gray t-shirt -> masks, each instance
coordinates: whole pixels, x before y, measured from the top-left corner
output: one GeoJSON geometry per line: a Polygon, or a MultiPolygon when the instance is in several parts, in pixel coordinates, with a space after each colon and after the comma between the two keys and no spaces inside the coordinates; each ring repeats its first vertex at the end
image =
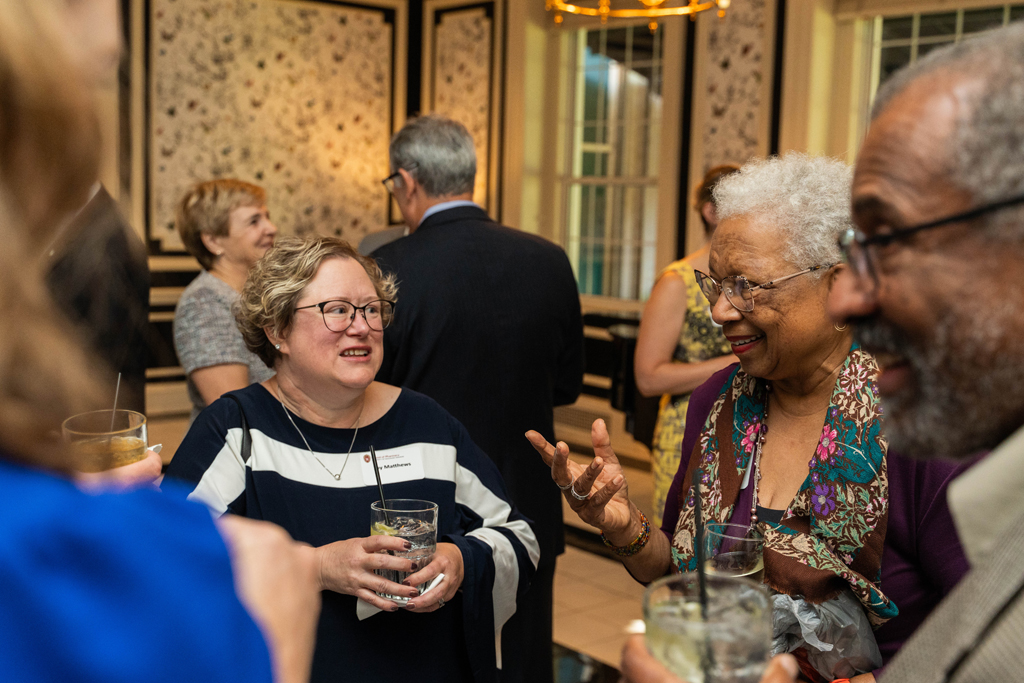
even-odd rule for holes
{"type": "Polygon", "coordinates": [[[229,285],[208,272],[203,270],[185,289],[176,307],[174,325],[174,342],[177,355],[186,374],[189,378],[187,384],[189,397],[193,405],[192,420],[206,405],[191,378],[191,373],[196,370],[220,364],[242,364],[247,365],[250,383],[262,382],[274,375],[274,370],[268,367],[254,354],[247,349],[235,321],[232,308],[239,296],[229,285]]]}

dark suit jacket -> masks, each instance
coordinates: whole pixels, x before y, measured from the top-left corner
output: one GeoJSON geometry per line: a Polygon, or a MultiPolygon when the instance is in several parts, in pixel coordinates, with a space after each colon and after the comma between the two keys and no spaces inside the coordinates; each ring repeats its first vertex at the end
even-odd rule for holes
{"type": "Polygon", "coordinates": [[[475,442],[492,458],[502,472],[513,502],[534,521],[544,563],[564,550],[561,498],[545,464],[523,435],[533,428],[553,442],[553,406],[572,403],[581,392],[583,368],[583,330],[577,285],[568,259],[561,248],[541,238],[496,224],[479,207],[456,207],[430,216],[409,236],[381,247],[374,254],[384,271],[397,274],[399,288],[395,319],[384,335],[384,359],[377,380],[411,388],[435,399],[465,425],[475,442]]]}
{"type": "Polygon", "coordinates": [[[148,319],[150,279],[145,246],[123,217],[114,199],[101,188],[62,232],[53,248],[47,282],[52,298],[73,323],[77,324],[89,346],[109,367],[114,374],[122,372],[121,391],[118,402],[119,407],[145,412],[144,397],[147,359],[148,319]]]}

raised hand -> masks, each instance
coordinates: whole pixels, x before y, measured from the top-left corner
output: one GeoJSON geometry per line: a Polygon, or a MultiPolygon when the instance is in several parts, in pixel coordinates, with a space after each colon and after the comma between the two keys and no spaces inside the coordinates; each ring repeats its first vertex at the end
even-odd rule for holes
{"type": "Polygon", "coordinates": [[[586,467],[570,460],[568,446],[562,441],[553,446],[536,431],[528,431],[525,436],[551,468],[552,478],[563,492],[571,508],[584,521],[600,529],[608,536],[629,533],[633,522],[629,500],[627,483],[620,464],[611,446],[607,428],[603,420],[598,419],[593,423],[591,436],[595,455],[594,461],[586,467]]]}

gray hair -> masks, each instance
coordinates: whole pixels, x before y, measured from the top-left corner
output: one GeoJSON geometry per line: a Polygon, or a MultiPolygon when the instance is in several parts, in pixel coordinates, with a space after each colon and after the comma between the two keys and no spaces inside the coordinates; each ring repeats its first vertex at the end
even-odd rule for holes
{"type": "Polygon", "coordinates": [[[714,197],[719,221],[739,216],[751,217],[756,227],[781,230],[783,237],[785,258],[796,267],[805,268],[824,263],[834,264],[842,261],[837,238],[851,226],[851,169],[842,161],[826,157],[814,157],[800,153],[788,153],[780,157],[753,160],[742,166],[739,172],[724,177],[714,189],[714,197]]]}
{"type": "MultiPolygon", "coordinates": [[[[1016,24],[930,53],[924,58],[894,74],[878,92],[871,117],[876,117],[901,93],[919,78],[945,71],[952,78],[959,76],[975,76],[976,86],[972,83],[965,90],[967,106],[959,113],[946,154],[950,180],[957,186],[969,192],[978,204],[996,201],[1024,193],[1024,25],[1016,24]]],[[[986,224],[999,226],[1019,222],[1019,211],[1003,211],[991,216],[986,224]]]]}
{"type": "Polygon", "coordinates": [[[389,149],[389,157],[392,170],[406,169],[424,189],[428,196],[439,197],[463,194],[473,191],[476,172],[476,153],[472,137],[464,126],[456,121],[435,115],[427,115],[410,120],[392,138],[389,149]]]}

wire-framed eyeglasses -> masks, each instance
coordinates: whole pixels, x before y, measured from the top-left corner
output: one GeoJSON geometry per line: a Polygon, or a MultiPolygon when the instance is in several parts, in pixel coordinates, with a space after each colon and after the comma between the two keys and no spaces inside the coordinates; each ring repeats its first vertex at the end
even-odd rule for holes
{"type": "MultiPolygon", "coordinates": [[[[396,171],[381,181],[381,182],[389,193],[393,195],[396,181],[401,177],[400,172],[396,171]]],[[[418,164],[412,163],[414,164],[409,164],[405,170],[410,171],[418,167],[418,164]]]]}
{"type": "Polygon", "coordinates": [[[871,247],[883,247],[897,241],[904,240],[917,233],[935,228],[942,227],[975,219],[986,214],[1014,206],[1024,204],[1024,194],[1010,198],[994,202],[966,211],[925,223],[871,236],[851,227],[844,231],[840,236],[838,243],[845,261],[859,277],[871,276],[873,280],[877,278],[876,261],[871,247]]]}
{"type": "Polygon", "coordinates": [[[296,311],[315,308],[320,310],[326,327],[332,332],[345,332],[355,320],[356,313],[360,312],[369,327],[376,331],[382,331],[391,324],[394,314],[395,302],[381,299],[370,302],[362,306],[356,306],[350,302],[342,300],[331,300],[307,306],[297,307],[296,311]]]}
{"type": "Polygon", "coordinates": [[[707,274],[695,269],[696,277],[701,290],[713,308],[720,296],[724,292],[727,299],[732,306],[741,312],[752,312],[754,308],[754,302],[753,291],[760,289],[770,289],[783,282],[805,274],[832,267],[836,264],[827,263],[816,265],[792,274],[774,279],[768,282],[759,284],[751,282],[744,276],[731,276],[718,280],[707,274]]]}

